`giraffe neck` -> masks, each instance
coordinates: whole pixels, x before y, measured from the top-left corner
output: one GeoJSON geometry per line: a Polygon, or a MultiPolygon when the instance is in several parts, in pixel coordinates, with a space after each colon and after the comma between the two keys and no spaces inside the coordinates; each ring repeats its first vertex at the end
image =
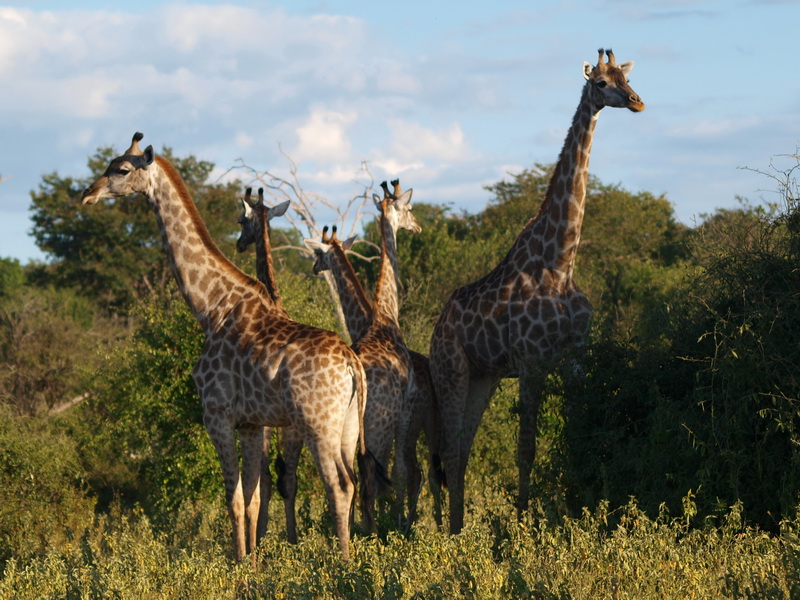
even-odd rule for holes
{"type": "Polygon", "coordinates": [[[263,204],[254,209],[257,211],[254,218],[257,225],[256,232],[256,271],[257,277],[265,286],[276,308],[280,311],[286,313],[278,290],[277,283],[272,256],[271,244],[269,236],[270,232],[269,221],[267,217],[267,209],[263,204]]]}
{"type": "Polygon", "coordinates": [[[393,228],[382,210],[381,212],[380,222],[382,235],[381,254],[381,265],[375,291],[375,314],[386,318],[395,323],[399,323],[398,278],[396,264],[397,264],[396,251],[396,240],[393,228]]]}
{"type": "Polygon", "coordinates": [[[373,320],[373,310],[361,284],[344,250],[338,242],[332,242],[331,270],[335,280],[341,304],[344,312],[346,325],[352,342],[356,342],[365,335],[373,320]]]}
{"type": "Polygon", "coordinates": [[[527,261],[533,258],[542,258],[545,268],[562,273],[567,279],[571,278],[579,243],[584,212],[590,155],[596,123],[601,109],[591,101],[588,82],[583,89],[581,100],[575,113],[538,215],[528,223],[521,233],[515,246],[524,245],[527,251],[517,254],[527,261]]]}
{"type": "Polygon", "coordinates": [[[247,290],[259,294],[268,300],[261,284],[246,275],[233,265],[214,243],[180,175],[168,161],[158,156],[149,170],[151,174],[146,193],[154,209],[167,255],[181,294],[203,328],[207,331],[229,312],[247,290]]]}

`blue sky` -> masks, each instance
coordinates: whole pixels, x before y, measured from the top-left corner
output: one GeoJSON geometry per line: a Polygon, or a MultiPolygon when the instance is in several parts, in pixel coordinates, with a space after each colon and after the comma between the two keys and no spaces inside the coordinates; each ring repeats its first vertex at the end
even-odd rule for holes
{"type": "Polygon", "coordinates": [[[99,147],[126,148],[134,131],[143,131],[145,142],[213,162],[217,178],[240,159],[257,169],[285,173],[289,167],[282,151],[296,162],[303,187],[337,204],[359,191],[361,162],[366,161],[376,182],[398,176],[417,202],[447,203],[455,210],[480,211],[492,196],[483,187],[535,164],[555,162],[581,92],[583,61],[596,62],[598,47],[612,47],[619,61],[635,60],[630,82],[648,106],[641,114],[606,108],[598,122],[590,169],[601,181],[668,197],[679,219],[690,226],[715,209],[737,206],[736,196],[774,201],[771,181],[742,167],[769,170],[771,163],[780,168],[800,143],[800,83],[795,44],[800,2],[792,0],[663,0],[657,3],[638,0],[451,2],[303,2],[139,2],[115,4],[32,0],[0,4],[0,220],[0,257],[45,260],[30,236],[30,192],[39,186],[43,173],[85,178],[87,158],[99,147]]]}

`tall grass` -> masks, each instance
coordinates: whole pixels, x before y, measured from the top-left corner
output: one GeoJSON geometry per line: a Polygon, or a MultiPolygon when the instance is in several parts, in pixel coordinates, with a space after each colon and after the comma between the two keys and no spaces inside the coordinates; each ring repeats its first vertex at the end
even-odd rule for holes
{"type": "MultiPolygon", "coordinates": [[[[48,598],[191,599],[258,598],[585,598],[793,598],[800,594],[800,517],[785,523],[779,537],[742,526],[739,506],[734,506],[719,525],[698,529],[688,527],[689,514],[671,516],[665,511],[653,520],[632,502],[612,514],[605,505],[580,517],[555,523],[540,514],[516,520],[511,499],[494,488],[485,493],[492,510],[473,512],[464,531],[456,537],[417,525],[408,538],[391,532],[385,540],[357,535],[352,540],[352,560],[344,565],[331,536],[318,527],[304,531],[298,545],[287,545],[277,520],[259,548],[257,569],[230,561],[227,518],[222,507],[183,507],[169,531],[157,528],[142,512],[111,511],[69,542],[57,545],[26,561],[10,559],[0,582],[0,597],[22,600],[48,598]]],[[[316,518],[324,518],[322,503],[311,508],[316,518]]]]}

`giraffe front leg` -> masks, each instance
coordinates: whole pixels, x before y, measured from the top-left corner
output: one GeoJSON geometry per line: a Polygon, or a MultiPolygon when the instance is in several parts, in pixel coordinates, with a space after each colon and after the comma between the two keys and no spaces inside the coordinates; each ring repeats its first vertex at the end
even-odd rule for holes
{"type": "Polygon", "coordinates": [[[211,424],[206,419],[206,427],[219,457],[224,481],[227,507],[232,525],[232,537],[235,559],[240,562],[246,555],[244,498],[238,463],[238,457],[235,434],[232,428],[221,428],[211,424]]]}
{"type": "Polygon", "coordinates": [[[261,499],[258,517],[256,546],[266,534],[269,518],[269,505],[272,494],[272,475],[270,469],[270,449],[273,430],[271,427],[263,427],[263,445],[259,483],[261,499]]]}
{"type": "Polygon", "coordinates": [[[260,481],[264,444],[263,427],[242,427],[239,431],[242,455],[242,486],[247,539],[247,550],[251,555],[251,560],[254,567],[256,562],[255,551],[257,543],[257,530],[260,507],[260,481]]]}

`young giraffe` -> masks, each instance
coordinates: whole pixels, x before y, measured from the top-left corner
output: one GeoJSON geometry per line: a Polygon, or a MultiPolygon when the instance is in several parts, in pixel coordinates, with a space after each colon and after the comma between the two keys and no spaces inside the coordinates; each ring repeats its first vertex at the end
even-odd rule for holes
{"type": "MultiPolygon", "coordinates": [[[[404,439],[407,464],[414,466],[409,471],[409,516],[408,520],[409,526],[415,520],[418,495],[421,488],[421,472],[417,462],[416,446],[420,431],[424,430],[429,451],[428,481],[434,502],[434,516],[437,526],[441,526],[441,500],[444,477],[440,460],[440,423],[428,358],[417,352],[409,350],[415,375],[415,388],[410,407],[411,420],[408,433],[404,439]]],[[[410,189],[404,193],[397,178],[391,181],[393,192],[389,192],[386,182],[382,182],[384,197],[388,199],[384,205],[378,195],[373,195],[373,200],[377,207],[386,218],[382,234],[387,240],[387,254],[392,263],[395,275],[395,301],[399,305],[396,293],[400,286],[397,253],[397,230],[406,229],[415,234],[420,233],[421,227],[412,214],[411,197],[414,191],[410,189]],[[385,204],[386,210],[381,210],[385,204]]]]}
{"type": "MultiPolygon", "coordinates": [[[[415,380],[415,388],[408,411],[411,418],[403,449],[406,459],[407,470],[408,526],[416,520],[416,506],[421,483],[421,477],[415,447],[420,434],[424,429],[429,452],[428,482],[434,501],[434,516],[437,526],[441,526],[442,512],[441,508],[442,484],[444,475],[440,468],[438,419],[427,357],[409,349],[415,380]]],[[[331,237],[327,237],[327,226],[320,241],[309,239],[304,240],[306,246],[316,253],[315,272],[329,270],[333,273],[341,303],[344,311],[347,327],[352,339],[360,339],[359,332],[365,332],[372,320],[373,310],[345,252],[352,246],[353,238],[340,242],[336,237],[335,226],[331,237]]]]}
{"type": "Polygon", "coordinates": [[[360,439],[359,454],[366,452],[360,426],[366,399],[366,378],[358,357],[336,334],[287,320],[276,308],[264,285],[236,268],[214,244],[178,171],[149,146],[143,151],[137,146],[143,135],[137,132],[127,152],[111,161],[104,174],[82,193],[83,205],[138,192],[147,196],[155,212],[167,256],[183,297],[204,330],[206,341],[193,375],[203,406],[203,421],[218,453],[225,483],[227,503],[233,529],[234,552],[238,561],[255,548],[260,498],[259,480],[264,426],[295,426],[313,455],[324,484],[335,531],[344,561],[349,559],[350,522],[355,486],[353,459],[360,439]],[[238,429],[242,453],[242,471],[240,476],[236,445],[238,429]]]}
{"type": "MultiPolygon", "coordinates": [[[[411,422],[404,446],[408,475],[407,481],[409,525],[416,519],[416,506],[421,480],[415,447],[420,434],[424,429],[429,452],[428,481],[433,498],[434,520],[441,527],[442,513],[442,490],[444,475],[441,469],[439,453],[440,429],[428,358],[417,352],[409,350],[415,377],[415,388],[410,407],[411,422]]],[[[322,242],[311,239],[304,240],[305,245],[316,254],[315,272],[328,270],[332,272],[344,313],[347,328],[352,340],[357,340],[362,338],[372,321],[373,310],[345,252],[352,246],[354,238],[342,241],[336,240],[335,230],[330,239],[323,233],[322,242]]],[[[385,232],[391,242],[386,249],[397,276],[396,231],[401,228],[416,232],[422,230],[411,212],[410,200],[413,189],[403,193],[399,185],[399,180],[393,180],[394,191],[387,205],[386,220],[391,230],[385,232]]],[[[375,195],[374,200],[380,209],[381,200],[375,195]]],[[[389,196],[388,188],[384,187],[384,195],[389,196]]]]}
{"type": "MultiPolygon", "coordinates": [[[[387,238],[387,215],[390,198],[388,194],[381,203],[381,265],[375,291],[372,318],[366,331],[354,340],[353,347],[365,368],[368,384],[368,397],[364,420],[366,444],[375,455],[379,464],[387,465],[394,445],[395,451],[392,473],[395,489],[395,512],[399,519],[402,512],[408,473],[407,458],[403,446],[410,424],[409,407],[415,387],[413,365],[398,325],[397,281],[393,264],[387,253],[392,244],[387,238]]],[[[376,474],[371,464],[363,464],[360,459],[361,483],[361,503],[364,526],[371,533],[378,532],[374,515],[374,502],[378,492],[376,474]]],[[[335,239],[328,239],[328,243],[343,254],[341,246],[335,239]]],[[[315,274],[321,271],[319,260],[314,267],[315,274]]],[[[360,298],[365,301],[362,289],[360,298]]]]}
{"type": "Polygon", "coordinates": [[[501,378],[519,377],[520,426],[518,445],[519,489],[518,508],[520,512],[527,508],[530,476],[534,456],[540,398],[534,374],[569,344],[581,345],[587,333],[592,307],[573,281],[573,269],[583,218],[590,152],[596,121],[604,106],[627,108],[635,112],[643,110],[644,104],[628,84],[627,76],[633,65],[632,61],[617,65],[612,52],[607,50],[608,62],[603,62],[604,51],[600,48],[598,65],[583,64],[586,84],[539,212],[523,229],[502,262],[484,277],[455,291],[442,310],[432,336],[430,357],[432,374],[443,425],[443,458],[450,497],[450,531],[457,534],[463,527],[464,479],[471,446],[480,420],[501,378]]]}
{"type": "MultiPolygon", "coordinates": [[[[274,269],[271,247],[269,222],[274,217],[284,215],[290,204],[289,200],[273,207],[267,207],[264,203],[263,188],[258,189],[258,201],[251,201],[252,189],[247,187],[243,204],[244,212],[239,221],[241,232],[237,242],[237,252],[244,252],[251,245],[255,244],[256,254],[256,273],[258,280],[264,284],[277,309],[289,318],[281,300],[274,269]]],[[[281,441],[283,456],[277,456],[278,472],[278,490],[283,498],[286,522],[287,540],[291,543],[297,543],[296,513],[295,509],[297,485],[296,473],[303,444],[302,436],[292,427],[285,427],[282,432],[281,441]]],[[[269,484],[269,492],[271,495],[271,474],[269,466],[269,445],[271,440],[272,428],[265,428],[265,436],[261,467],[261,481],[269,484]]],[[[263,502],[259,517],[257,539],[261,539],[266,532],[268,516],[267,504],[270,496],[266,496],[267,503],[263,502]]]]}

